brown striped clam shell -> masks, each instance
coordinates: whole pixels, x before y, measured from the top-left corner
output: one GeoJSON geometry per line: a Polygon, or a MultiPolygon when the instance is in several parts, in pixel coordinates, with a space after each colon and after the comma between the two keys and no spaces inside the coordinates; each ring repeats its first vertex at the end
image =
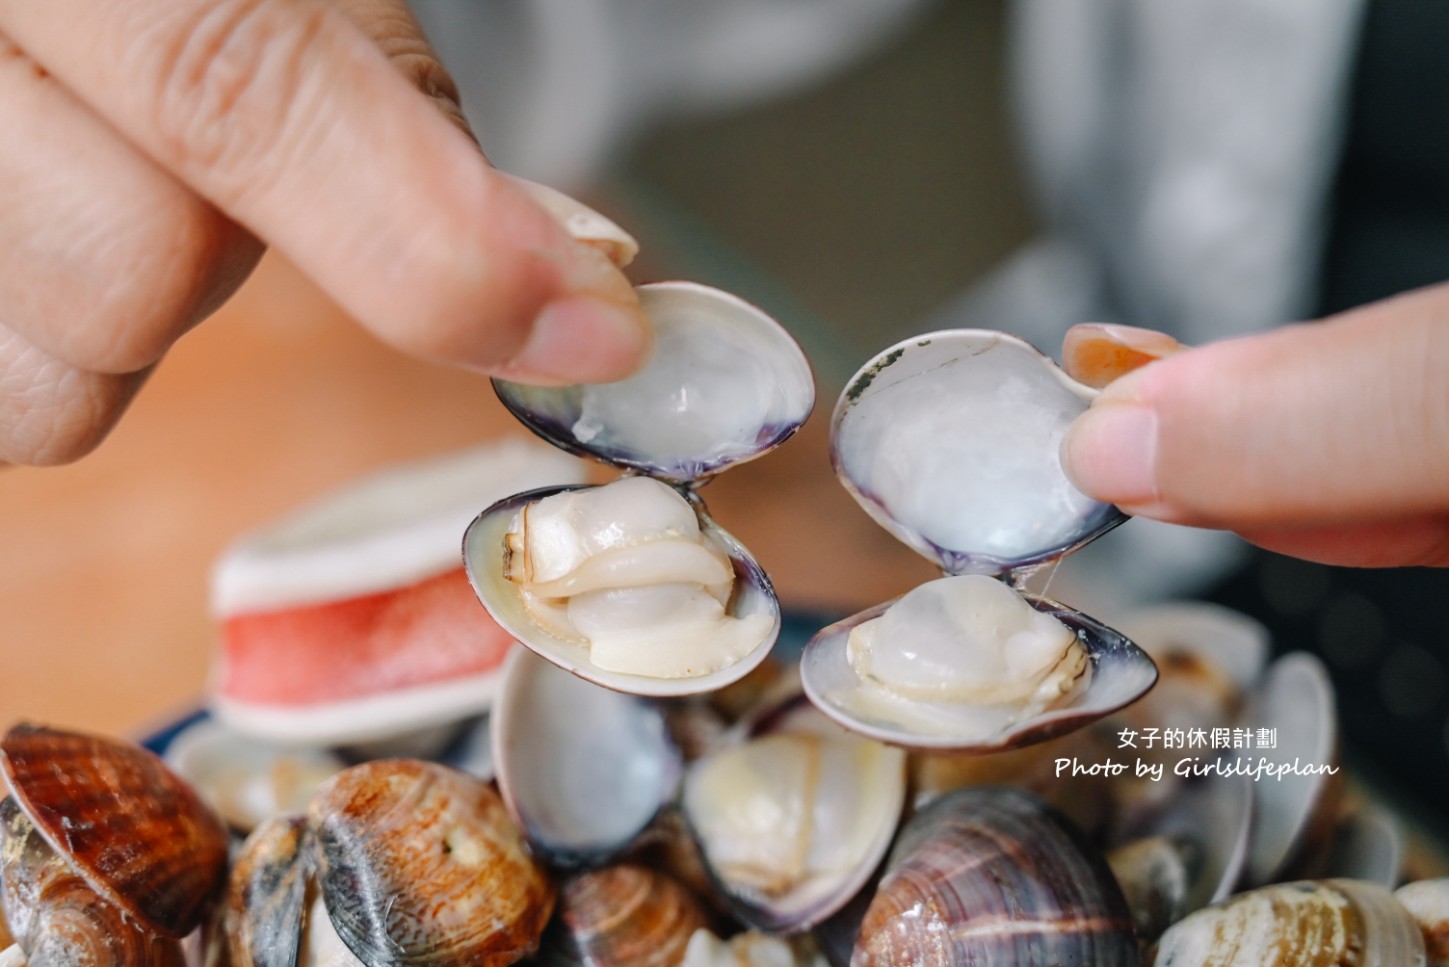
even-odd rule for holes
{"type": "Polygon", "coordinates": [[[345,944],[366,964],[489,967],[514,963],[534,950],[555,903],[554,889],[544,872],[527,854],[522,836],[496,792],[481,780],[442,765],[415,760],[380,760],[353,766],[324,783],[309,803],[308,820],[316,840],[318,878],[333,926],[345,944]]]}
{"type": "Polygon", "coordinates": [[[1395,891],[1395,898],[1408,912],[1419,926],[1430,964],[1439,967],[1449,964],[1449,876],[1406,884],[1395,891]]]}
{"type": "Polygon", "coordinates": [[[29,967],[182,967],[180,942],[147,932],[110,901],[100,896],[71,866],[58,856],[12,799],[7,798],[0,802],[0,909],[29,967]]]}
{"type": "Polygon", "coordinates": [[[1275,884],[1236,895],[1223,903],[1197,911],[1172,926],[1162,937],[1155,951],[1154,967],[1425,967],[1425,948],[1416,923],[1388,890],[1376,884],[1349,880],[1326,880],[1275,884]]]}
{"type": "Polygon", "coordinates": [[[709,925],[700,900],[680,883],[662,872],[638,865],[622,864],[569,877],[560,887],[557,912],[545,935],[538,962],[547,967],[582,965],[589,967],[674,967],[681,962],[693,932],[709,925]]]}
{"type": "Polygon", "coordinates": [[[906,824],[887,864],[885,874],[865,916],[851,962],[854,967],[955,967],[961,965],[1016,967],[1135,967],[1141,960],[1125,900],[1106,865],[1076,830],[1036,796],[1013,789],[965,788],[938,797],[906,824]]]}
{"type": "Polygon", "coordinates": [[[0,740],[0,767],[17,804],[51,846],[91,887],[153,933],[172,938],[182,938],[199,924],[208,903],[219,894],[226,873],[228,833],[220,818],[155,755],[133,744],[19,723],[0,740]]]}

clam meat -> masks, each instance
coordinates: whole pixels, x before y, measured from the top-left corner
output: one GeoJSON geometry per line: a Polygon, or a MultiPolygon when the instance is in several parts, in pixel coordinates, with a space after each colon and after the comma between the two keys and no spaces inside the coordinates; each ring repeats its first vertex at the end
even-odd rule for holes
{"type": "Polygon", "coordinates": [[[862,686],[842,701],[861,706],[876,717],[910,717],[922,730],[943,729],[959,732],[962,718],[994,720],[996,729],[1039,714],[1062,700],[1089,675],[1087,652],[1073,631],[1056,618],[1033,608],[1013,588],[984,574],[941,578],[912,590],[877,616],[852,628],[846,642],[847,658],[862,686]]]}
{"type": "Polygon", "coordinates": [[[661,678],[686,678],[708,674],[739,660],[760,646],[774,630],[774,615],[760,611],[736,616],[727,610],[734,592],[735,572],[730,556],[701,526],[694,506],[674,488],[648,477],[627,477],[601,487],[564,491],[524,505],[507,537],[506,572],[531,617],[554,636],[588,647],[590,662],[606,671],[661,678]]]}
{"type": "Polygon", "coordinates": [[[748,924],[770,931],[792,932],[808,928],[838,910],[862,887],[884,856],[904,803],[905,756],[901,751],[844,731],[804,702],[792,713],[783,713],[783,721],[749,740],[724,746],[692,764],[685,783],[683,812],[701,847],[707,865],[735,913],[748,924]]]}

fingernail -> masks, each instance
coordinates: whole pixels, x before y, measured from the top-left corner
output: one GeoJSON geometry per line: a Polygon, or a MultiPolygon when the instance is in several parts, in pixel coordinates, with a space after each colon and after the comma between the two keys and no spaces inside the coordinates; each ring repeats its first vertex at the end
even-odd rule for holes
{"type": "Polygon", "coordinates": [[[606,382],[625,378],[643,365],[652,344],[652,335],[641,313],[588,296],[567,296],[548,303],[537,317],[524,347],[516,357],[502,368],[500,375],[516,381],[570,384],[606,382]]]}
{"type": "Polygon", "coordinates": [[[1128,403],[1105,403],[1092,407],[1073,423],[1062,443],[1061,456],[1063,467],[1079,489],[1096,499],[1119,504],[1140,505],[1156,502],[1157,492],[1155,477],[1158,421],[1154,410],[1146,406],[1128,403]]]}

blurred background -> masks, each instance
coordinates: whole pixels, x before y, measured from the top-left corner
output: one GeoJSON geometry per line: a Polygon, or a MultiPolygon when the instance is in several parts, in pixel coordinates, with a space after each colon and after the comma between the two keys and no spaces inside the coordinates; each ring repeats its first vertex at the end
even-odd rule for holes
{"type": "MultiPolygon", "coordinates": [[[[823,619],[887,599],[933,575],[930,567],[867,520],[833,480],[825,449],[829,410],[846,379],[867,358],[893,342],[952,319],[959,295],[1002,263],[1041,227],[1008,107],[1009,10],[1003,1],[847,4],[854,25],[836,47],[794,73],[788,45],[767,62],[785,67],[716,101],[661,98],[657,78],[638,79],[637,112],[628,85],[576,94],[600,101],[563,134],[519,127],[497,88],[470,74],[469,45],[482,42],[497,63],[511,64],[527,50],[503,31],[477,41],[464,10],[423,0],[417,4],[466,89],[483,91],[477,127],[495,162],[576,192],[636,234],[643,247],[635,279],[690,278],[733,290],[767,308],[798,336],[816,368],[820,403],[807,429],[778,452],[710,484],[710,508],[770,569],[787,605],[823,619]],[[506,149],[511,132],[522,147],[516,159],[506,149]]],[[[522,431],[501,409],[484,380],[403,359],[362,333],[282,259],[270,255],[236,299],[176,347],[106,445],[75,466],[0,472],[0,613],[3,617],[0,716],[136,735],[196,705],[205,691],[215,634],[207,605],[210,563],[234,537],[368,470],[522,431]]],[[[1136,521],[1108,536],[1052,588],[1057,596],[1105,619],[1142,600],[1183,594],[1222,600],[1270,625],[1279,649],[1307,648],[1324,657],[1340,691],[1347,755],[1355,769],[1429,825],[1444,820],[1433,807],[1449,796],[1449,652],[1435,606],[1449,589],[1442,572],[1350,574],[1216,544],[1201,551],[1171,535],[1135,546],[1136,521]],[[1161,555],[1175,566],[1131,569],[1123,560],[1161,555]]],[[[523,34],[546,33],[561,4],[544,2],[509,26],[523,34]]],[[[535,59],[561,58],[591,81],[589,50],[564,46],[535,59]]],[[[658,44],[685,24],[655,23],[658,44]]],[[[561,94],[564,115],[583,110],[561,94]]]]}

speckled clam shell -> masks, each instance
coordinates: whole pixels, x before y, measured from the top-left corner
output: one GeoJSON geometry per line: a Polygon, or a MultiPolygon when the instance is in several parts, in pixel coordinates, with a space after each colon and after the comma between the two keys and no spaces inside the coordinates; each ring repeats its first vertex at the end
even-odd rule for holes
{"type": "Polygon", "coordinates": [[[489,967],[514,963],[534,950],[554,905],[554,888],[540,867],[528,856],[522,836],[498,796],[486,783],[447,767],[415,760],[381,760],[357,765],[335,776],[318,790],[307,813],[317,841],[318,876],[333,926],[347,947],[367,964],[489,967]]]}
{"type": "Polygon", "coordinates": [[[1039,611],[1050,614],[1072,629],[1088,654],[1089,671],[1081,683],[1050,708],[1034,716],[1016,717],[1014,708],[982,708],[968,720],[954,721],[939,730],[890,715],[890,707],[858,699],[876,687],[860,679],[848,659],[847,640],[853,627],[879,616],[894,602],[886,602],[818,631],[807,645],[801,659],[801,677],[807,695],[814,704],[842,726],[879,741],[917,750],[987,753],[1013,749],[1064,735],[1123,707],[1144,695],[1157,680],[1157,669],[1151,659],[1124,636],[1092,618],[1048,599],[1024,594],[1025,600],[1039,611]]]}
{"type": "Polygon", "coordinates": [[[1319,882],[1300,881],[1259,888],[1193,914],[1169,928],[1155,949],[1154,967],[1341,967],[1355,965],[1382,967],[1423,967],[1427,960],[1417,925],[1385,888],[1345,879],[1319,882]]]}
{"type": "Polygon", "coordinates": [[[570,452],[674,482],[697,481],[771,450],[793,434],[809,415],[814,403],[813,377],[804,354],[788,333],[762,310],[729,293],[691,282],[660,282],[637,287],[641,305],[655,328],[656,345],[648,364],[634,376],[618,382],[586,386],[538,387],[498,380],[493,384],[504,405],[523,423],[546,440],[570,452]]]}
{"type": "Polygon", "coordinates": [[[693,500],[702,531],[729,556],[735,573],[735,589],[726,613],[732,616],[767,614],[772,628],[752,651],[722,668],[706,674],[681,678],[656,678],[616,672],[601,668],[590,660],[588,647],[553,634],[529,614],[515,585],[506,577],[506,536],[525,505],[559,493],[586,487],[569,486],[536,489],[496,502],[481,513],[468,528],[462,541],[466,572],[476,594],[497,624],[538,655],[578,676],[617,691],[658,697],[706,693],[737,681],[761,663],[772,649],[780,629],[780,606],[770,580],[753,556],[735,539],[710,518],[697,498],[693,500]]]}
{"type": "Polygon", "coordinates": [[[625,851],[675,795],[681,774],[681,755],[671,738],[661,708],[634,696],[610,690],[578,677],[522,648],[509,657],[493,718],[492,739],[500,793],[536,854],[555,867],[570,868],[601,866],[625,851]]]}
{"type": "Polygon", "coordinates": [[[879,524],[950,573],[1006,573],[1056,558],[1125,520],[1121,510],[1082,495],[1066,476],[1058,457],[1060,443],[1070,423],[1087,408],[1096,392],[1074,381],[1031,345],[1004,333],[981,330],[951,330],[914,337],[879,353],[852,378],[833,412],[831,431],[831,459],[844,486],[879,524]]]}
{"type": "Polygon", "coordinates": [[[1405,909],[1419,926],[1430,964],[1436,967],[1449,963],[1449,876],[1407,884],[1395,891],[1395,898],[1405,909]]]}
{"type": "Polygon", "coordinates": [[[14,799],[49,844],[91,887],[153,933],[172,938],[181,938],[199,924],[207,904],[219,896],[226,872],[228,834],[220,818],[155,755],[137,746],[114,740],[23,724],[12,727],[0,743],[0,764],[14,799]]]}
{"type": "Polygon", "coordinates": [[[702,903],[679,882],[660,872],[642,866],[625,864],[573,875],[561,883],[557,910],[536,960],[543,967],[673,967],[680,963],[693,932],[709,925],[702,903]]]}
{"type": "Polygon", "coordinates": [[[1053,965],[1057,967],[1106,967],[1139,965],[1139,952],[1125,901],[1104,861],[1089,848],[1082,836],[1037,798],[1013,789],[961,789],[936,799],[905,825],[887,863],[885,874],[864,919],[851,963],[855,967],[924,967],[1053,965]]]}
{"type": "Polygon", "coordinates": [[[232,967],[294,967],[302,939],[312,867],[305,816],[281,816],[265,821],[246,839],[230,873],[226,903],[226,929],[232,967]]]}
{"type": "Polygon", "coordinates": [[[53,850],[11,798],[0,801],[0,920],[7,921],[28,967],[181,967],[183,962],[180,942],[151,933],[99,893],[53,850]]]}

